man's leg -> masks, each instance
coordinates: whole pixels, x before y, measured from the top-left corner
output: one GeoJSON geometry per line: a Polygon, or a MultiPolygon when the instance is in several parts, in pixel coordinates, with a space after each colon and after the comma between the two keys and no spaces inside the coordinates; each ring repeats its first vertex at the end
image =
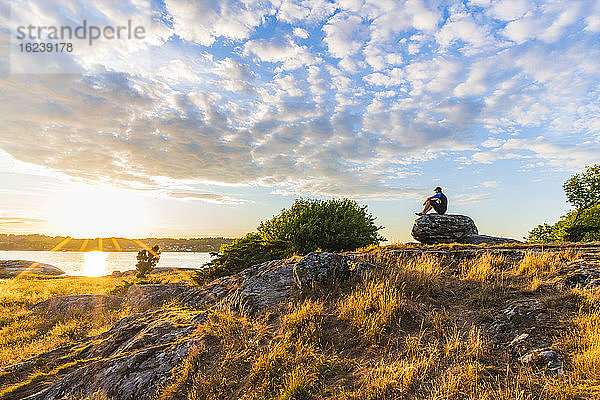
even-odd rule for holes
{"type": "Polygon", "coordinates": [[[431,210],[433,208],[431,204],[431,200],[427,200],[425,204],[425,206],[422,212],[420,213],[424,215],[425,214],[431,210]]]}

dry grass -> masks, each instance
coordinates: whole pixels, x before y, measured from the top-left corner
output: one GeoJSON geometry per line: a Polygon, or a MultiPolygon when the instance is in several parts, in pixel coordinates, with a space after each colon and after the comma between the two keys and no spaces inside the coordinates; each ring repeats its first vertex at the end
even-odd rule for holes
{"type": "MultiPolygon", "coordinates": [[[[26,275],[19,277],[0,281],[0,367],[17,363],[38,354],[71,344],[89,336],[97,335],[107,330],[117,321],[131,312],[126,308],[111,310],[99,310],[94,313],[66,315],[40,315],[28,309],[29,306],[56,296],[83,294],[108,294],[125,281],[121,278],[105,277],[61,277],[51,278],[26,275]]],[[[171,274],[160,274],[161,279],[167,281],[177,281],[190,276],[179,273],[171,274]]]]}
{"type": "Polygon", "coordinates": [[[339,309],[339,315],[341,319],[346,321],[355,328],[364,340],[370,343],[377,342],[385,332],[395,326],[399,326],[403,315],[408,313],[408,301],[405,295],[402,287],[398,287],[389,281],[377,282],[372,281],[356,289],[348,296],[340,302],[339,309]]]}
{"type": "Polygon", "coordinates": [[[123,310],[110,311],[104,310],[88,315],[51,316],[39,315],[27,308],[32,305],[52,297],[64,295],[92,293],[105,294],[113,288],[118,280],[106,277],[100,278],[74,277],[63,278],[41,279],[34,277],[23,277],[4,280],[0,283],[0,367],[16,363],[33,356],[74,342],[90,335],[98,334],[110,328],[123,314],[123,310]]]}
{"type": "Polygon", "coordinates": [[[542,278],[549,275],[555,275],[567,261],[571,261],[578,257],[578,253],[572,249],[568,249],[568,250],[556,252],[540,252],[536,253],[532,252],[527,252],[521,261],[515,266],[515,271],[518,275],[522,275],[531,278],[542,278]]]}
{"type": "Polygon", "coordinates": [[[463,279],[477,281],[484,283],[494,281],[502,278],[502,272],[505,270],[508,263],[505,256],[487,252],[477,257],[472,260],[468,260],[461,264],[461,278],[463,279]]]}
{"type": "Polygon", "coordinates": [[[502,305],[517,296],[531,295],[529,278],[548,279],[559,271],[569,257],[563,254],[530,254],[516,266],[500,255],[484,254],[479,257],[448,266],[445,261],[427,256],[385,260],[385,265],[361,282],[351,282],[345,287],[336,287],[336,296],[302,298],[282,311],[282,315],[266,315],[261,319],[252,319],[218,310],[202,329],[204,339],[203,343],[174,376],[174,381],[188,383],[163,391],[161,399],[342,399],[351,400],[422,399],[435,400],[448,399],[489,400],[578,399],[599,398],[600,385],[600,296],[587,292],[546,299],[543,291],[535,293],[547,307],[570,310],[574,315],[561,322],[572,329],[557,328],[547,337],[553,348],[565,357],[565,368],[571,372],[561,376],[547,376],[541,371],[522,366],[516,356],[497,346],[489,335],[490,314],[502,314],[502,305]],[[481,305],[482,296],[501,297],[481,305]]]}
{"type": "MultiPolygon", "coordinates": [[[[379,400],[402,399],[535,400],[600,398],[600,292],[580,291],[566,292],[550,284],[575,255],[569,252],[551,253],[529,253],[517,264],[491,251],[474,258],[455,260],[432,256],[394,257],[380,253],[381,266],[363,281],[354,281],[318,291],[299,293],[295,300],[279,309],[251,317],[235,313],[219,307],[211,309],[195,334],[197,346],[173,373],[170,380],[156,397],[163,400],[230,399],[314,399],[379,400]],[[493,334],[492,324],[511,300],[534,297],[547,309],[550,320],[538,325],[531,335],[543,333],[548,345],[563,357],[566,374],[558,376],[545,375],[545,370],[520,365],[519,354],[509,352],[506,345],[525,325],[517,327],[499,339],[493,334]]],[[[48,337],[76,338],[76,328],[68,321],[59,321],[46,330],[48,337]]],[[[112,283],[93,290],[110,290],[112,283]]],[[[7,336],[16,339],[16,331],[7,336]]]]}

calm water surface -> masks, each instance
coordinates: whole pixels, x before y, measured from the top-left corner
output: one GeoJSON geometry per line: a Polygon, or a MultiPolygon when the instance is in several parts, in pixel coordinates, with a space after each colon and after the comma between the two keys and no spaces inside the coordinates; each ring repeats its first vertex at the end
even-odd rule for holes
{"type": "MultiPolygon", "coordinates": [[[[101,252],[97,251],[85,252],[61,252],[39,251],[0,251],[0,260],[26,260],[49,264],[59,268],[69,275],[101,276],[109,274],[116,270],[123,271],[135,269],[137,252],[101,252]]],[[[211,259],[210,253],[201,252],[163,252],[157,267],[164,267],[200,268],[211,259]]]]}

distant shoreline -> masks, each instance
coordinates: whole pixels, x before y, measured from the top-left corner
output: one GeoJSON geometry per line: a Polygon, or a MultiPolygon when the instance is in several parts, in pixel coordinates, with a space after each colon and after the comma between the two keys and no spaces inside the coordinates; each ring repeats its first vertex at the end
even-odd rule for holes
{"type": "Polygon", "coordinates": [[[51,236],[35,234],[24,235],[0,234],[0,251],[63,251],[84,252],[93,251],[118,252],[136,252],[142,249],[158,245],[162,251],[175,252],[218,252],[222,245],[230,244],[235,240],[231,238],[217,237],[193,238],[149,238],[133,239],[118,237],[92,238],[72,238],[68,236],[51,236]]]}
{"type": "MultiPolygon", "coordinates": [[[[107,250],[103,249],[103,250],[94,249],[82,250],[84,251],[78,250],[69,249],[65,250],[61,249],[59,250],[55,250],[52,252],[68,252],[85,253],[93,251],[124,253],[130,252],[133,253],[140,251],[138,250],[113,250],[115,249],[107,250]]],[[[53,250],[45,249],[21,249],[23,248],[15,249],[6,249],[2,248],[0,251],[21,252],[48,252],[53,250]]],[[[166,252],[173,253],[177,252],[184,253],[207,253],[213,251],[193,250],[162,250],[162,252],[166,252]]]]}

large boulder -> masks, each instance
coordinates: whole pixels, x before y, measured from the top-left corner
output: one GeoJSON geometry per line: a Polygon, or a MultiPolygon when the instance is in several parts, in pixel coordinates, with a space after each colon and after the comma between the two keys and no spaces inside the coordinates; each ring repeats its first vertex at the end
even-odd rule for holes
{"type": "Polygon", "coordinates": [[[125,299],[126,303],[134,310],[141,311],[156,307],[160,307],[167,301],[171,300],[188,292],[191,288],[184,283],[168,283],[166,284],[151,284],[133,285],[129,287],[125,299]]]}
{"type": "Polygon", "coordinates": [[[414,223],[411,234],[415,239],[424,244],[452,243],[456,242],[460,242],[469,235],[478,235],[478,231],[474,222],[470,217],[463,215],[453,215],[427,214],[418,218],[414,223]]]}
{"type": "Polygon", "coordinates": [[[452,215],[428,214],[418,218],[415,222],[411,233],[413,237],[423,244],[457,243],[468,244],[486,244],[495,245],[513,243],[519,243],[519,241],[512,239],[478,234],[478,230],[474,222],[470,217],[463,215],[452,215]]]}
{"type": "Polygon", "coordinates": [[[54,297],[33,305],[28,308],[38,313],[49,314],[55,316],[62,316],[76,314],[99,312],[120,307],[123,300],[119,297],[111,295],[90,294],[72,295],[54,297]]]}
{"type": "Polygon", "coordinates": [[[0,260],[0,277],[13,277],[18,275],[35,273],[39,274],[56,276],[65,274],[65,272],[58,268],[52,265],[25,260],[0,260]]]}

